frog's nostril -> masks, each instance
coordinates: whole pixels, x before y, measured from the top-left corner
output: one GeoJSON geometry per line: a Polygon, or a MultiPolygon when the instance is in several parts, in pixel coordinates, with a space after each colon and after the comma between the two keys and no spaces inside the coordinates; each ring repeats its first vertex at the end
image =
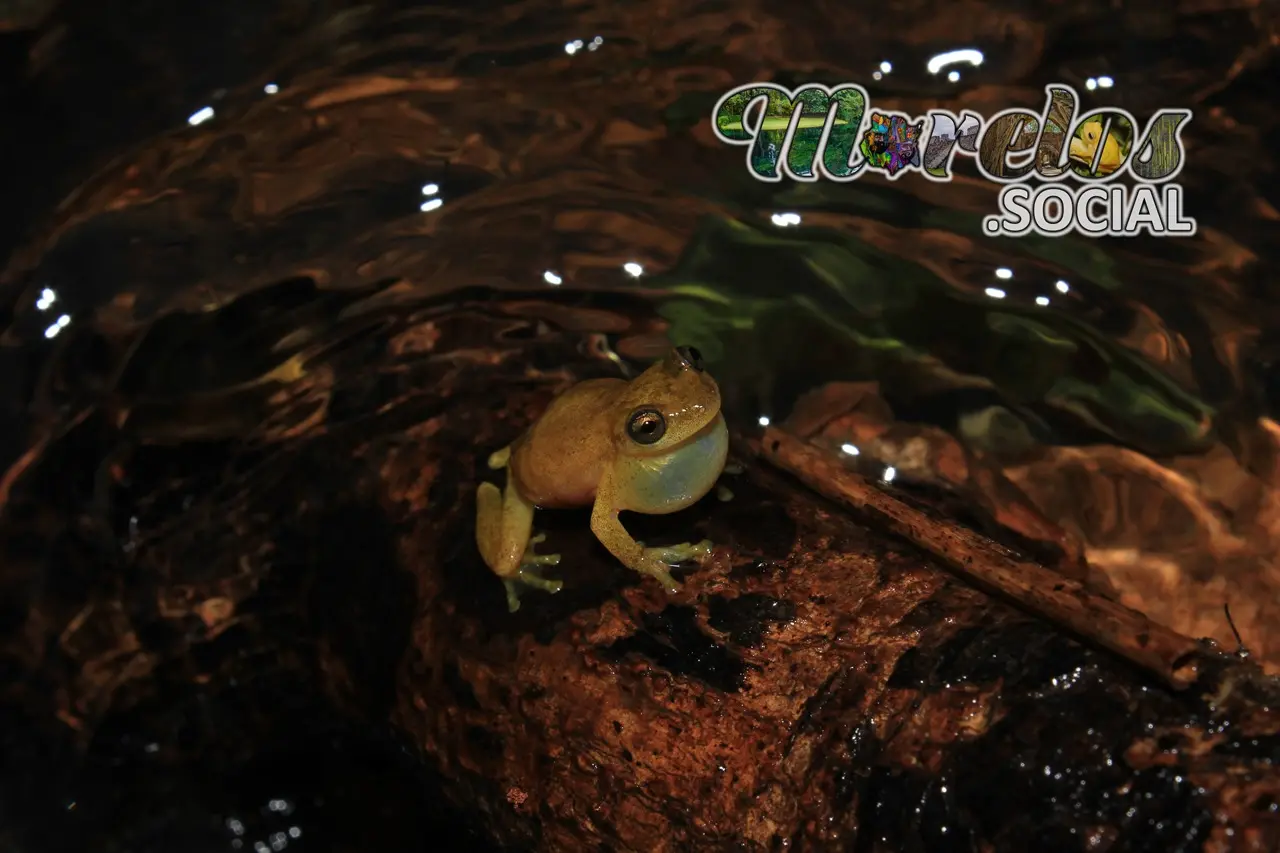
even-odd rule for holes
{"type": "Polygon", "coordinates": [[[704,366],[701,353],[697,348],[689,346],[682,346],[676,348],[677,353],[694,369],[699,372],[704,371],[704,366]]]}

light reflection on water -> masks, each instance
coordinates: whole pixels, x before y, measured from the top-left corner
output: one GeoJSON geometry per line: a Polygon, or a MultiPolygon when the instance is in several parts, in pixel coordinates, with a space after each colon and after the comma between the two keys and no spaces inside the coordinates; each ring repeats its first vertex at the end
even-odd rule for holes
{"type": "MultiPolygon", "coordinates": [[[[1141,23],[1099,13],[1085,26],[1026,15],[938,12],[908,32],[891,20],[832,9],[579,8],[572,14],[512,3],[503,29],[461,10],[350,15],[319,23],[254,81],[226,82],[225,98],[205,91],[159,135],[100,172],[17,251],[0,280],[14,303],[4,331],[13,426],[23,445],[4,449],[6,470],[47,439],[51,449],[82,411],[222,392],[268,376],[299,392],[257,401],[253,422],[163,424],[166,434],[219,442],[242,431],[307,429],[305,418],[280,426],[324,372],[326,335],[349,334],[351,316],[376,307],[404,320],[426,299],[473,287],[520,295],[643,294],[680,335],[699,336],[738,425],[781,423],[802,394],[831,382],[871,383],[907,436],[886,437],[889,424],[838,411],[818,437],[887,482],[959,485],[935,462],[961,444],[1103,573],[1125,601],[1188,633],[1230,643],[1224,600],[1250,646],[1274,663],[1280,648],[1263,630],[1277,615],[1280,429],[1271,419],[1280,384],[1270,271],[1274,269],[1275,186],[1260,168],[1276,123],[1250,67],[1233,71],[1240,45],[1201,45],[1211,64],[1193,71],[1124,41],[1141,23]],[[1159,107],[1193,106],[1189,163],[1181,178],[1202,231],[1191,241],[988,241],[972,225],[994,206],[995,187],[965,176],[944,187],[917,180],[764,186],[746,175],[740,155],[711,138],[708,109],[723,90],[782,70],[793,80],[862,81],[877,106],[913,113],[1037,104],[1045,82],[1080,84],[1094,106],[1113,103],[1143,117],[1159,107]],[[276,316],[265,307],[244,324],[270,320],[242,346],[168,347],[172,375],[146,370],[128,391],[118,385],[129,357],[170,317],[218,315],[238,297],[306,277],[319,288],[276,316]],[[851,34],[883,31],[895,39],[893,51],[851,34]],[[879,347],[913,354],[902,362],[863,356],[879,347]],[[301,351],[310,359],[304,372],[286,356],[301,351]],[[1107,371],[1128,356],[1122,381],[1107,371]]],[[[561,314],[626,358],[648,351],[650,327],[604,300],[561,314]]],[[[225,826],[246,849],[280,851],[311,833],[293,824],[250,838],[240,815],[225,826]]],[[[131,512],[121,549],[157,533],[131,512]]],[[[57,636],[72,617],[53,607],[57,636]]]]}

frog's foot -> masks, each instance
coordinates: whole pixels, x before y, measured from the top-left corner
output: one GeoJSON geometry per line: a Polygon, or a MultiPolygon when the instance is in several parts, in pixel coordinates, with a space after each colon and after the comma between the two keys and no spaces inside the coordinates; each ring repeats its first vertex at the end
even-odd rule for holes
{"type": "Polygon", "coordinates": [[[722,484],[718,484],[716,488],[716,496],[719,501],[724,502],[728,502],[733,500],[734,496],[733,492],[727,487],[722,484]]]}
{"type": "Polygon", "coordinates": [[[507,446],[491,454],[487,462],[489,468],[495,470],[500,469],[506,466],[509,460],[511,452],[511,447],[507,446]]]}
{"type": "Polygon", "coordinates": [[[559,592],[563,587],[563,581],[543,578],[537,568],[541,566],[552,566],[560,564],[561,554],[537,555],[533,547],[546,540],[546,533],[530,538],[520,566],[514,577],[504,578],[504,583],[509,611],[515,613],[520,607],[518,590],[521,586],[537,589],[553,594],[559,592]]]}
{"type": "Polygon", "coordinates": [[[698,543],[685,543],[669,546],[644,548],[641,559],[636,567],[637,572],[656,578],[670,594],[680,589],[680,585],[669,572],[670,565],[692,560],[705,558],[711,554],[712,544],[708,539],[698,543]]]}
{"type": "Polygon", "coordinates": [[[745,469],[741,464],[734,462],[726,464],[722,469],[724,474],[732,476],[735,476],[743,473],[745,469]]]}
{"type": "Polygon", "coordinates": [[[552,565],[559,565],[561,558],[561,554],[537,555],[534,547],[546,540],[546,533],[541,533],[529,539],[522,561],[522,567],[552,565]]]}
{"type": "MultiPolygon", "coordinates": [[[[558,593],[563,587],[563,581],[543,578],[534,566],[522,566],[513,577],[503,579],[509,611],[513,613],[520,608],[519,595],[519,587],[527,587],[544,591],[553,594],[558,593]]],[[[549,555],[558,561],[559,555],[549,555]]]]}

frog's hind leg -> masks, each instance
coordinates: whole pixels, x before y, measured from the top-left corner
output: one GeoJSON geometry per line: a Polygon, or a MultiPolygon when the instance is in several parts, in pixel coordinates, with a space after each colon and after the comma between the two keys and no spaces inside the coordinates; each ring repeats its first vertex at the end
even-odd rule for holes
{"type": "Polygon", "coordinates": [[[477,545],[486,564],[504,582],[509,609],[514,613],[519,607],[517,587],[523,585],[554,593],[562,588],[562,581],[542,578],[537,570],[538,566],[559,564],[560,555],[536,555],[533,547],[546,539],[544,534],[531,538],[534,505],[525,499],[509,481],[504,491],[500,491],[496,485],[486,482],[480,484],[477,493],[477,545]]]}

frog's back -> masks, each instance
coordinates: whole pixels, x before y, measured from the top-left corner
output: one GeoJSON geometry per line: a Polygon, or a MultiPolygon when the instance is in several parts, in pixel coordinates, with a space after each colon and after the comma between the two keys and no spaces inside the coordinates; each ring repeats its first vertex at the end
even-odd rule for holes
{"type": "Polygon", "coordinates": [[[510,462],[510,472],[516,477],[522,494],[535,505],[546,508],[568,508],[590,504],[613,452],[610,424],[614,399],[626,383],[619,379],[594,379],[581,382],[553,400],[544,413],[514,445],[510,462]]]}

